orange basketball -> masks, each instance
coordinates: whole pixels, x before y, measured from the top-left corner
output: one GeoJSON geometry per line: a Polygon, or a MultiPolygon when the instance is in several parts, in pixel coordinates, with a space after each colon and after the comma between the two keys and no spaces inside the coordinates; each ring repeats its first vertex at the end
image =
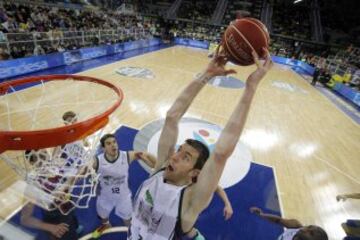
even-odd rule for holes
{"type": "Polygon", "coordinates": [[[254,49],[260,58],[265,57],[265,53],[262,48],[268,49],[270,39],[268,31],[265,25],[260,21],[256,19],[252,18],[242,18],[234,21],[228,26],[224,34],[222,46],[229,56],[229,60],[237,65],[246,66],[254,64],[254,61],[251,53],[254,49]]]}

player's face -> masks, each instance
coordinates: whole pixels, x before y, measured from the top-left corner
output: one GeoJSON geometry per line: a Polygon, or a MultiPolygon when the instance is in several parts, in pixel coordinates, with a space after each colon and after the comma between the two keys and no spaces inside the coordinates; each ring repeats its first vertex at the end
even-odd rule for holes
{"type": "Polygon", "coordinates": [[[116,156],[118,153],[118,145],[116,139],[112,137],[108,138],[107,138],[104,143],[104,150],[106,154],[112,156],[116,156]]]}
{"type": "Polygon", "coordinates": [[[179,148],[169,159],[165,171],[165,178],[169,181],[175,183],[191,181],[191,179],[194,175],[194,166],[196,162],[199,155],[198,151],[187,143],[183,143],[179,148]]]}

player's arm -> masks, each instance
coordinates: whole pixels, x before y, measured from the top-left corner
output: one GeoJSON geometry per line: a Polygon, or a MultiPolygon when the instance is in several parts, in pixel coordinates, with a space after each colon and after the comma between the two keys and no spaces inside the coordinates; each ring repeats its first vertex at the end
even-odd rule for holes
{"type": "Polygon", "coordinates": [[[97,173],[99,166],[99,161],[97,156],[94,156],[92,162],[93,160],[92,165],[92,166],[95,170],[97,173]]]}
{"type": "Polygon", "coordinates": [[[160,136],[157,155],[158,157],[155,168],[155,171],[160,169],[164,164],[167,159],[173,154],[175,145],[178,137],[178,123],[189,107],[194,99],[200,91],[206,84],[209,80],[216,76],[230,74],[236,72],[233,70],[225,70],[223,66],[217,66],[221,62],[226,62],[223,56],[215,56],[210,63],[207,69],[201,74],[189,83],[177,98],[171,107],[167,112],[165,122],[160,136]]]}
{"type": "Polygon", "coordinates": [[[337,195],[336,197],[337,201],[345,201],[350,198],[351,199],[360,199],[360,193],[354,193],[350,194],[345,194],[337,195]]]}
{"type": "Polygon", "coordinates": [[[267,220],[271,222],[282,226],[288,228],[300,228],[304,226],[297,220],[295,219],[289,219],[283,218],[279,216],[271,214],[265,213],[259,208],[257,207],[253,207],[249,209],[253,213],[261,217],[262,218],[267,220]]]}
{"type": "Polygon", "coordinates": [[[59,238],[69,230],[69,226],[68,225],[64,223],[56,224],[50,224],[33,217],[33,213],[34,205],[31,203],[27,203],[24,207],[21,212],[21,215],[20,220],[22,225],[32,228],[38,229],[49,232],[53,235],[59,238]]]}
{"type": "Polygon", "coordinates": [[[227,194],[226,193],[222,187],[218,186],[216,190],[216,192],[220,197],[224,203],[224,208],[223,212],[225,219],[226,220],[230,219],[233,214],[233,211],[231,203],[228,198],[227,194]]]}
{"type": "Polygon", "coordinates": [[[130,163],[135,160],[137,160],[137,159],[142,161],[151,168],[154,168],[157,160],[156,157],[151,154],[147,152],[135,151],[128,151],[129,160],[129,164],[130,163]]]}
{"type": "Polygon", "coordinates": [[[23,208],[21,212],[21,216],[20,218],[21,224],[25,226],[42,230],[47,230],[48,224],[47,224],[42,221],[37,219],[32,216],[34,207],[35,206],[31,203],[27,203],[23,208]]]}
{"type": "Polygon", "coordinates": [[[157,155],[158,159],[156,163],[155,170],[156,171],[163,167],[165,162],[173,153],[175,149],[175,145],[178,137],[178,124],[180,120],[189,107],[191,103],[195,97],[205,85],[208,80],[211,76],[203,74],[192,81],[191,81],[177,98],[174,103],[171,107],[167,112],[164,125],[160,136],[157,155]]]}
{"type": "Polygon", "coordinates": [[[255,94],[255,92],[260,81],[272,66],[271,55],[267,52],[267,57],[264,64],[259,64],[256,56],[254,56],[258,66],[254,72],[250,74],[246,82],[246,86],[243,94],[240,100],[229,119],[220,135],[213,152],[198,176],[197,183],[188,188],[189,198],[185,197],[191,200],[189,204],[192,213],[198,214],[206,207],[208,202],[211,198],[213,193],[216,189],[228,157],[232,154],[238,142],[246,121],[252,100],[255,94]]]}

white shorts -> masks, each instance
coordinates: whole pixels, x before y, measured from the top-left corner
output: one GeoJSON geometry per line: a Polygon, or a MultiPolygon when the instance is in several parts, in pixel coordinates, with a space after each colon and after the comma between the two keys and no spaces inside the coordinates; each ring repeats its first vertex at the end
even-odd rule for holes
{"type": "Polygon", "coordinates": [[[115,207],[115,214],[124,220],[129,220],[131,219],[132,211],[132,206],[131,193],[126,193],[128,194],[121,194],[117,195],[109,194],[100,194],[97,198],[96,204],[97,214],[103,219],[108,219],[111,212],[115,207]]]}

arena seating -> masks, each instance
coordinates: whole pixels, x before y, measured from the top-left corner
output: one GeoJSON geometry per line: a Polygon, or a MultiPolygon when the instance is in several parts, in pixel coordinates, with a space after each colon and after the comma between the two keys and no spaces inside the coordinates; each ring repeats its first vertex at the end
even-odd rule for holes
{"type": "Polygon", "coordinates": [[[204,1],[193,1],[185,0],[187,1],[183,1],[178,10],[177,15],[178,18],[189,19],[196,21],[208,21],[211,17],[216,7],[216,5],[217,1],[212,0],[204,1]]]}

